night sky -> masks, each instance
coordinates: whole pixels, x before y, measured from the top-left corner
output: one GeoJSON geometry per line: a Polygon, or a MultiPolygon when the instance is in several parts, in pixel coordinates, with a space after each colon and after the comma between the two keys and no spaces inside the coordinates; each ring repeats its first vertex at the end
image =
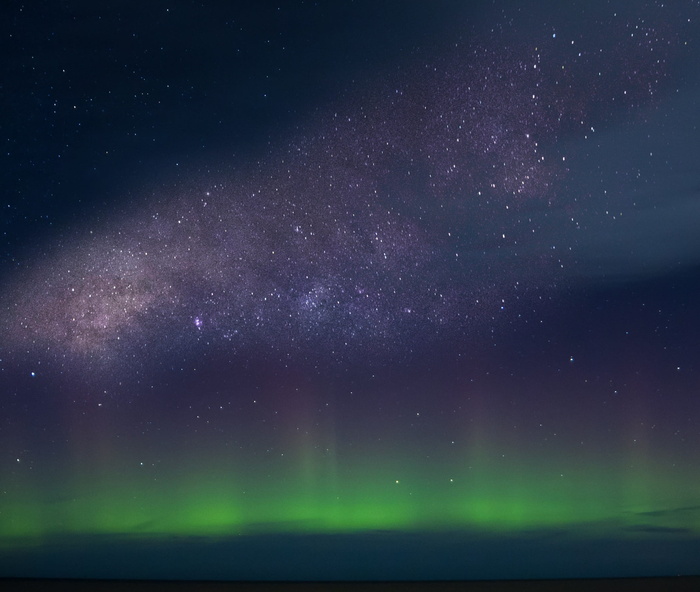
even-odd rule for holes
{"type": "Polygon", "coordinates": [[[252,1],[247,2],[69,1],[1,3],[0,187],[0,576],[243,579],[478,579],[700,574],[700,3],[670,2],[252,1]]]}

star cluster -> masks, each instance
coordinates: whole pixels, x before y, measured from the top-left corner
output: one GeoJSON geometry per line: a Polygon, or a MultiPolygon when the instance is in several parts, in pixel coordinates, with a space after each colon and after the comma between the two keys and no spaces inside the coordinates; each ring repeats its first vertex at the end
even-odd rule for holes
{"type": "Polygon", "coordinates": [[[459,42],[441,55],[415,58],[410,66],[375,83],[358,85],[285,138],[278,138],[264,157],[219,171],[211,165],[190,180],[156,188],[146,204],[74,231],[69,239],[59,240],[5,294],[5,327],[14,349],[32,345],[68,359],[75,355],[104,360],[135,358],[134,350],[157,350],[167,344],[215,343],[235,351],[258,345],[284,354],[298,349],[323,350],[336,359],[363,352],[408,352],[418,345],[517,315],[568,276],[562,272],[568,244],[553,244],[547,218],[556,221],[561,207],[577,208],[570,197],[561,195],[567,174],[566,141],[594,134],[602,105],[615,100],[619,112],[651,102],[663,81],[666,38],[640,20],[596,52],[589,38],[543,38],[537,45],[514,41],[507,25],[486,41],[459,42]]]}
{"type": "Polygon", "coordinates": [[[476,578],[639,575],[640,553],[651,575],[698,572],[700,425],[698,354],[700,246],[696,156],[699,152],[698,2],[413,2],[182,2],[123,2],[109,11],[80,2],[46,7],[2,5],[0,29],[7,28],[1,185],[5,188],[0,233],[0,575],[229,579],[476,578]]]}

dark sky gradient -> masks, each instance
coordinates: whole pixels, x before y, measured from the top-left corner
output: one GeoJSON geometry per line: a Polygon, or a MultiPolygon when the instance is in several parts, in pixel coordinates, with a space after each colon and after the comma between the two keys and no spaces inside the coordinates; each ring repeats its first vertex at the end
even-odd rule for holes
{"type": "Polygon", "coordinates": [[[3,56],[0,287],[0,576],[244,579],[482,579],[700,575],[700,312],[699,36],[698,2],[361,2],[113,2],[4,3],[0,15],[3,56]]]}

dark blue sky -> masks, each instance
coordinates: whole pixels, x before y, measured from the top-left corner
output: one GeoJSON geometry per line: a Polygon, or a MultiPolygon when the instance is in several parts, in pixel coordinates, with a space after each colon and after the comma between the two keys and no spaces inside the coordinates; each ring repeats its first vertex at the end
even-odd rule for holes
{"type": "MultiPolygon", "coordinates": [[[[30,565],[42,562],[39,575],[100,576],[93,572],[66,573],[52,545],[70,540],[67,553],[80,554],[86,539],[100,558],[127,540],[168,556],[190,553],[169,537],[204,537],[217,551],[204,578],[250,578],[250,565],[226,563],[234,535],[271,550],[270,577],[377,578],[356,560],[322,565],[312,558],[290,568],[284,548],[323,548],[325,538],[359,558],[366,544],[386,550],[386,537],[402,541],[385,554],[395,578],[573,577],[691,574],[700,535],[700,385],[697,299],[700,295],[699,56],[698,2],[199,2],[172,3],[7,2],[0,9],[2,49],[0,186],[0,550],[25,549],[0,566],[1,575],[32,576],[30,565]],[[606,549],[629,544],[617,562],[576,563],[577,549],[606,549]],[[488,558],[479,568],[458,559],[488,540],[488,558]],[[422,544],[431,549],[422,573],[413,560],[422,544]],[[501,570],[499,548],[520,558],[501,570]],[[657,556],[634,569],[636,552],[657,556]],[[532,543],[534,565],[521,556],[532,543]]],[[[167,577],[160,565],[150,574],[126,551],[118,565],[134,577],[167,577]]]]}

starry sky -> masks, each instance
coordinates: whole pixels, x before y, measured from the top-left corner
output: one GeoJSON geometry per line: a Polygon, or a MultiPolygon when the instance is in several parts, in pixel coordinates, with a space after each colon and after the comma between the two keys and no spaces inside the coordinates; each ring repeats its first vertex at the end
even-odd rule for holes
{"type": "Polygon", "coordinates": [[[700,212],[700,53],[699,2],[507,2],[415,1],[97,2],[2,3],[0,286],[0,576],[244,579],[450,579],[697,575],[700,546],[700,212]]]}

